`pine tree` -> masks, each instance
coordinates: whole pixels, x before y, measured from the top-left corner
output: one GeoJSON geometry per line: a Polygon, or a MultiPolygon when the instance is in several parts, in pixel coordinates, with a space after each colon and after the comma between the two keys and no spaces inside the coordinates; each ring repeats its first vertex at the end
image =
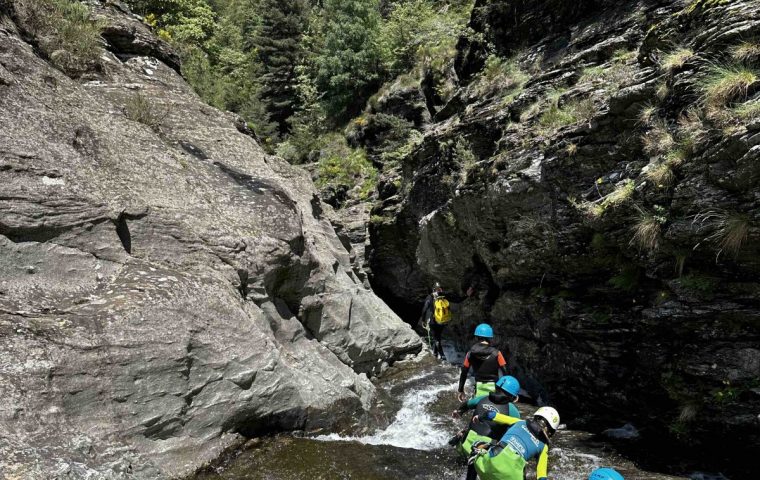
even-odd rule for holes
{"type": "Polygon", "coordinates": [[[381,22],[378,0],[325,0],[323,12],[323,43],[314,60],[317,87],[324,95],[323,100],[328,113],[334,118],[340,119],[348,117],[364,104],[371,89],[378,86],[381,74],[383,55],[378,42],[381,22]]]}
{"type": "Polygon", "coordinates": [[[295,68],[302,58],[301,38],[307,22],[307,5],[305,0],[261,0],[259,5],[261,18],[263,22],[253,42],[262,71],[258,96],[271,122],[275,122],[280,132],[285,134],[289,129],[287,120],[298,108],[298,94],[295,89],[297,78],[295,68]]]}

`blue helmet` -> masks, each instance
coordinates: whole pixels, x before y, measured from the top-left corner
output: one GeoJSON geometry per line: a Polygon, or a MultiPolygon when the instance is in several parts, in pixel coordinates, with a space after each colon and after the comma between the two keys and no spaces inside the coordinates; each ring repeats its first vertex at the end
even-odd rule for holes
{"type": "Polygon", "coordinates": [[[502,376],[496,383],[496,387],[501,389],[514,396],[518,396],[520,390],[520,386],[519,382],[515,377],[509,376],[502,376]]]}
{"type": "Polygon", "coordinates": [[[592,472],[587,480],[624,480],[623,476],[615,470],[611,468],[599,468],[592,472]]]}
{"type": "Polygon", "coordinates": [[[493,330],[491,326],[487,324],[483,323],[484,324],[480,324],[476,327],[474,335],[478,337],[489,338],[493,338],[493,330]]]}

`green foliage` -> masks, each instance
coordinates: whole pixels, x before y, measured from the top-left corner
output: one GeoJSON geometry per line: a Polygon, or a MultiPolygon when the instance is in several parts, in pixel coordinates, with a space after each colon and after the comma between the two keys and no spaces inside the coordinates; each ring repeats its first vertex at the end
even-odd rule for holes
{"type": "Polygon", "coordinates": [[[397,148],[381,153],[381,162],[390,167],[399,165],[406,159],[412,156],[412,152],[423,142],[423,135],[416,130],[410,130],[406,142],[396,147],[397,148]]]}
{"type": "Polygon", "coordinates": [[[129,0],[130,4],[136,13],[143,15],[148,23],[155,27],[162,38],[173,41],[179,44],[190,44],[199,45],[212,35],[215,25],[215,15],[210,5],[204,0],[129,0]]]}
{"type": "Polygon", "coordinates": [[[34,32],[40,47],[50,59],[54,65],[70,75],[78,75],[92,68],[97,62],[102,50],[103,41],[100,35],[102,27],[101,23],[91,20],[89,6],[76,0],[36,0],[26,6],[34,32]]]}
{"type": "Polygon", "coordinates": [[[678,283],[684,288],[695,293],[699,294],[703,297],[707,298],[712,296],[717,285],[716,281],[714,278],[702,275],[693,274],[689,274],[678,279],[678,283]]]}
{"type": "Polygon", "coordinates": [[[483,68],[473,85],[475,94],[482,97],[494,95],[497,92],[506,98],[513,99],[519,94],[529,78],[528,74],[521,70],[515,59],[504,59],[495,55],[491,55],[487,59],[483,68]]]}
{"type": "Polygon", "coordinates": [[[323,100],[326,111],[332,118],[340,118],[361,106],[368,98],[371,88],[378,86],[382,72],[383,57],[382,50],[377,40],[380,34],[381,19],[377,0],[325,0],[321,19],[323,36],[320,47],[315,53],[313,63],[316,85],[323,94],[323,100]]]}
{"type": "Polygon", "coordinates": [[[641,272],[637,266],[633,265],[625,265],[618,274],[610,278],[608,284],[619,290],[630,293],[634,292],[638,287],[640,282],[641,272]]]}
{"type": "Polygon", "coordinates": [[[338,134],[329,134],[322,139],[323,144],[318,165],[318,179],[316,183],[318,187],[344,185],[352,189],[356,189],[358,197],[363,200],[367,199],[374,191],[377,185],[378,173],[362,149],[351,149],[347,144],[344,137],[338,134]]]}
{"type": "Polygon", "coordinates": [[[691,3],[678,13],[677,15],[689,15],[703,12],[708,9],[718,6],[723,5],[730,3],[736,0],[692,0],[691,3]]]}
{"type": "Polygon", "coordinates": [[[426,0],[411,0],[395,3],[381,28],[380,37],[386,64],[389,71],[394,76],[410,70],[416,64],[418,53],[424,43],[430,41],[431,35],[435,33],[436,13],[431,3],[426,0]]]}
{"type": "Polygon", "coordinates": [[[468,177],[475,167],[478,160],[474,153],[472,152],[470,143],[466,139],[459,137],[453,147],[452,153],[452,157],[461,167],[461,179],[462,183],[467,183],[468,177]]]}
{"type": "Polygon", "coordinates": [[[277,124],[280,133],[288,130],[287,119],[297,111],[299,97],[294,87],[297,75],[296,66],[303,55],[301,39],[307,20],[307,4],[305,0],[260,0],[260,8],[262,24],[252,42],[257,55],[257,59],[261,64],[261,73],[258,79],[261,85],[258,96],[263,104],[269,120],[277,124]]]}
{"type": "Polygon", "coordinates": [[[322,137],[326,131],[325,121],[326,114],[319,100],[319,93],[313,79],[305,73],[305,68],[301,67],[296,70],[299,74],[296,88],[298,93],[300,108],[289,120],[291,131],[287,140],[278,146],[277,153],[291,163],[297,164],[306,162],[312,153],[321,148],[322,137]]]}
{"type": "Polygon", "coordinates": [[[711,69],[708,74],[701,82],[701,88],[704,100],[707,105],[715,107],[720,107],[735,101],[740,101],[746,98],[749,88],[758,78],[758,73],[754,70],[742,65],[734,66],[716,66],[711,69]]]}

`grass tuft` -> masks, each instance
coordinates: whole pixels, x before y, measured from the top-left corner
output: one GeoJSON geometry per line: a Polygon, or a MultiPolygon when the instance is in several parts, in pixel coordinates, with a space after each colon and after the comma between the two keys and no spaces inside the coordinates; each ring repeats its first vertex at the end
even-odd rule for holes
{"type": "Polygon", "coordinates": [[[558,90],[554,90],[548,94],[549,106],[539,119],[539,124],[546,128],[553,130],[566,126],[589,120],[592,118],[596,111],[593,100],[589,98],[579,99],[573,99],[560,106],[559,102],[562,91],[558,90]]]}
{"type": "Polygon", "coordinates": [[[752,41],[754,42],[744,42],[731,48],[730,52],[733,59],[739,62],[750,63],[760,61],[760,42],[752,41]]]}
{"type": "Polygon", "coordinates": [[[646,104],[639,113],[638,117],[639,121],[642,125],[649,126],[653,126],[658,116],[658,106],[651,104],[646,104]]]}
{"type": "Polygon", "coordinates": [[[670,53],[663,58],[661,65],[667,72],[672,73],[682,68],[688,60],[694,57],[694,52],[688,48],[680,48],[670,53]]]}
{"type": "Polygon", "coordinates": [[[706,136],[707,132],[704,127],[701,112],[695,108],[691,108],[681,115],[678,121],[677,128],[677,136],[679,144],[684,153],[693,153],[696,147],[706,136]]]}
{"type": "Polygon", "coordinates": [[[644,151],[651,156],[661,155],[666,153],[672,149],[675,145],[675,139],[664,122],[659,121],[642,136],[642,140],[644,151]]]}
{"type": "Polygon", "coordinates": [[[666,82],[660,82],[655,90],[655,94],[658,99],[662,101],[666,99],[670,93],[670,90],[666,82]]]}
{"type": "Polygon", "coordinates": [[[751,223],[748,215],[740,213],[733,213],[722,211],[708,211],[695,216],[693,224],[699,224],[699,230],[706,228],[713,230],[711,234],[705,238],[705,240],[716,245],[718,249],[716,260],[724,251],[735,258],[748,239],[751,223]]]}
{"type": "Polygon", "coordinates": [[[613,191],[605,197],[601,204],[603,208],[612,207],[616,207],[626,202],[632,197],[635,190],[635,185],[634,181],[630,179],[627,179],[620,183],[619,183],[613,191]]]}
{"type": "Polygon", "coordinates": [[[734,114],[741,120],[747,122],[755,120],[760,118],[760,100],[753,100],[755,101],[746,102],[737,106],[733,110],[734,114]]]}
{"type": "Polygon", "coordinates": [[[749,86],[758,80],[757,72],[747,67],[741,66],[717,66],[712,68],[707,76],[702,82],[701,87],[703,98],[706,104],[713,106],[723,106],[731,102],[740,101],[746,98],[748,92],[749,86]]]}
{"type": "Polygon", "coordinates": [[[653,251],[658,248],[662,233],[662,224],[666,222],[663,216],[642,211],[633,229],[633,235],[629,243],[637,246],[640,250],[653,251]]]}
{"type": "Polygon", "coordinates": [[[675,181],[675,175],[670,165],[666,163],[661,163],[650,167],[645,173],[645,177],[651,181],[660,188],[667,188],[673,185],[675,181]]]}
{"type": "Polygon", "coordinates": [[[126,117],[130,120],[141,123],[156,131],[159,129],[165,119],[168,115],[168,110],[160,110],[142,93],[139,92],[127,100],[123,110],[126,117]]]}

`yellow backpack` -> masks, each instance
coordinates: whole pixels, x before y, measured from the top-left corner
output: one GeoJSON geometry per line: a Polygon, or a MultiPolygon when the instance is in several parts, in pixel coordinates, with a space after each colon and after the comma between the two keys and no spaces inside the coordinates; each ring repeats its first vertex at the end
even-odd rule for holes
{"type": "Polygon", "coordinates": [[[435,299],[434,306],[434,319],[436,323],[442,325],[448,323],[451,319],[451,315],[449,301],[445,298],[440,296],[435,299]]]}

